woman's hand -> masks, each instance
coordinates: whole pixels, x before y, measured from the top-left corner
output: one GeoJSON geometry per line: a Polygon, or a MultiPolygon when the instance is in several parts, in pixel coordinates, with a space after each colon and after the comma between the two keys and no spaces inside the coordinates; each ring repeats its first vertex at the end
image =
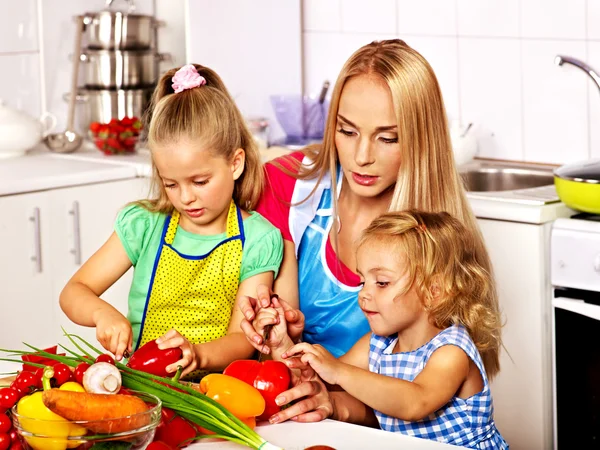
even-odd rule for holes
{"type": "Polygon", "coordinates": [[[122,360],[124,351],[132,352],[132,328],[130,323],[125,316],[113,308],[108,306],[96,311],[93,316],[93,320],[96,328],[96,337],[98,341],[103,347],[114,355],[117,361],[122,360]]]}
{"type": "Polygon", "coordinates": [[[166,367],[166,371],[170,373],[175,373],[180,365],[183,369],[181,376],[181,378],[198,368],[196,356],[193,344],[192,344],[175,329],[172,329],[156,340],[159,349],[176,348],[181,348],[182,352],[182,358],[178,361],[166,367]]]}
{"type": "Polygon", "coordinates": [[[311,367],[322,380],[332,385],[338,384],[338,375],[343,366],[343,364],[322,346],[317,344],[313,345],[306,343],[301,343],[295,345],[284,352],[281,356],[285,360],[289,368],[300,368],[307,364],[311,367]],[[294,358],[297,354],[298,357],[294,358]]]}
{"type": "Polygon", "coordinates": [[[317,422],[332,416],[335,408],[330,394],[322,380],[318,377],[313,369],[308,365],[303,365],[298,376],[292,370],[292,383],[294,387],[280,394],[276,399],[276,403],[281,406],[294,401],[298,401],[269,418],[270,423],[279,423],[289,420],[293,420],[299,422],[317,422]]]}
{"type": "MultiPolygon", "coordinates": [[[[255,298],[248,296],[240,299],[239,306],[245,318],[240,325],[242,330],[251,344],[256,350],[260,351],[263,346],[263,340],[262,335],[258,333],[251,322],[255,319],[257,312],[262,308],[266,308],[272,306],[272,299],[275,295],[267,285],[259,285],[257,289],[257,297],[255,298]]],[[[304,315],[300,310],[293,308],[284,300],[279,298],[280,303],[284,310],[285,318],[287,325],[287,334],[293,342],[298,342],[302,335],[304,328],[304,315]]]]}
{"type": "Polygon", "coordinates": [[[271,353],[274,359],[280,359],[281,354],[294,345],[287,333],[287,326],[283,307],[277,296],[273,298],[272,307],[260,308],[252,324],[254,329],[262,336],[265,336],[265,327],[271,327],[266,340],[260,347],[261,352],[267,354],[271,353]]]}

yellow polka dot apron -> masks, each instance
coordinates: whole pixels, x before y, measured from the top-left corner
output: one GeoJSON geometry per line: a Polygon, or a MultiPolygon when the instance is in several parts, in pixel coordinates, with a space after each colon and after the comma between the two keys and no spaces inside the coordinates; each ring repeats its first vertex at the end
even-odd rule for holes
{"type": "MultiPolygon", "coordinates": [[[[173,328],[178,331],[193,344],[208,342],[224,336],[227,332],[239,284],[239,278],[244,240],[243,222],[240,210],[232,200],[227,217],[227,225],[226,238],[206,254],[198,256],[184,255],[172,247],[181,214],[177,211],[165,219],[165,224],[152,275],[137,343],[137,347],[157,338],[173,328]]],[[[195,379],[205,374],[197,371],[191,374],[195,379]]]]}

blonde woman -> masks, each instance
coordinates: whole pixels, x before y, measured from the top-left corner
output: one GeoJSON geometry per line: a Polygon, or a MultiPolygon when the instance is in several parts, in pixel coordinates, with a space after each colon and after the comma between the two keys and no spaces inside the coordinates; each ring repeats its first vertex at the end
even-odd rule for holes
{"type": "MultiPolygon", "coordinates": [[[[285,256],[274,288],[287,310],[288,333],[293,339],[322,345],[335,356],[341,356],[369,331],[368,323],[358,305],[359,277],[356,273],[356,243],[363,230],[377,217],[386,212],[416,209],[432,212],[446,211],[461,221],[474,235],[477,261],[491,273],[490,261],[454,163],[445,110],[438,82],[431,67],[421,55],[400,39],[372,42],[356,51],[344,65],[333,90],[323,143],[267,164],[267,187],[257,209],[283,233],[285,256]]],[[[295,417],[299,421],[319,420],[329,416],[352,420],[341,410],[335,412],[333,399],[318,380],[307,380],[281,395],[281,403],[307,397],[271,419],[275,422],[295,417]]],[[[254,322],[256,309],[271,305],[271,291],[262,286],[257,293],[257,299],[247,298],[240,303],[246,319],[241,325],[248,339],[260,351],[270,350],[263,343],[263,326],[254,322]]],[[[499,365],[497,354],[483,352],[482,357],[491,373],[496,373],[499,365]]],[[[491,310],[498,311],[496,294],[492,284],[487,295],[491,310]]],[[[353,421],[368,422],[374,419],[368,412],[353,421]]]]}
{"type": "Polygon", "coordinates": [[[254,350],[238,327],[243,315],[235,305],[239,297],[255,292],[259,284],[271,286],[282,259],[283,244],[280,232],[258,213],[251,212],[261,194],[263,183],[263,171],[258,150],[242,116],[219,76],[209,68],[190,64],[170,71],[161,78],[154,92],[152,113],[148,129],[148,144],[151,151],[157,195],[153,198],[129,205],[120,212],[115,223],[115,230],[108,240],[75,274],[62,291],[60,301],[62,309],[71,320],[81,325],[95,327],[98,341],[118,359],[147,342],[155,339],[161,348],[182,348],[182,359],[167,367],[168,372],[175,372],[178,365],[184,366],[183,375],[197,378],[208,371],[221,371],[234,360],[252,357],[254,350]],[[134,271],[129,297],[128,318],[99,297],[132,266],[134,271]]]}

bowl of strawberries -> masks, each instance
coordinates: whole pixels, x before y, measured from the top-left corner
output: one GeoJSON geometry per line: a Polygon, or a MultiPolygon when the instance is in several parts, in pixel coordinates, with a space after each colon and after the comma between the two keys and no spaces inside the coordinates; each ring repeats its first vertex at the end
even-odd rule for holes
{"type": "Polygon", "coordinates": [[[89,127],[89,134],[96,147],[106,155],[119,154],[134,153],[142,128],[142,124],[139,118],[135,117],[124,117],[120,119],[113,118],[109,123],[92,122],[89,127]]]}

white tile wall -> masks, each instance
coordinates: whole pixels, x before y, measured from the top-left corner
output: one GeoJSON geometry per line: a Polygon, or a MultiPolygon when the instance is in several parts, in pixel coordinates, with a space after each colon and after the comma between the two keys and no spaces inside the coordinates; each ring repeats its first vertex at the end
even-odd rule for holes
{"type": "Polygon", "coordinates": [[[584,72],[572,67],[558,67],[553,64],[554,56],[561,53],[579,58],[600,69],[600,0],[379,0],[375,2],[352,0],[303,0],[304,32],[304,73],[306,90],[317,92],[324,76],[333,81],[346,58],[361,45],[377,36],[402,38],[426,57],[438,76],[449,116],[465,123],[474,122],[479,141],[479,156],[501,159],[562,163],[600,156],[600,93],[584,72]],[[396,23],[389,17],[394,14],[396,23]]]}
{"type": "Polygon", "coordinates": [[[456,0],[398,0],[397,5],[398,27],[397,31],[401,34],[410,34],[432,36],[455,36],[457,32],[456,0]]]}
{"type": "Polygon", "coordinates": [[[461,36],[510,37],[519,37],[519,12],[520,0],[457,0],[458,29],[461,36]]]}
{"type": "Polygon", "coordinates": [[[478,156],[492,158],[502,155],[503,159],[520,160],[524,159],[522,140],[521,46],[519,40],[472,38],[459,38],[459,71],[462,117],[462,122],[478,124],[472,131],[478,135],[478,156]]]}
{"type": "Polygon", "coordinates": [[[586,35],[586,0],[521,0],[521,33],[523,37],[536,38],[552,38],[585,39],[586,35]]]}
{"type": "Polygon", "coordinates": [[[342,31],[353,33],[359,32],[372,33],[396,33],[396,0],[380,0],[367,2],[363,0],[341,0],[341,15],[342,31]]]}

